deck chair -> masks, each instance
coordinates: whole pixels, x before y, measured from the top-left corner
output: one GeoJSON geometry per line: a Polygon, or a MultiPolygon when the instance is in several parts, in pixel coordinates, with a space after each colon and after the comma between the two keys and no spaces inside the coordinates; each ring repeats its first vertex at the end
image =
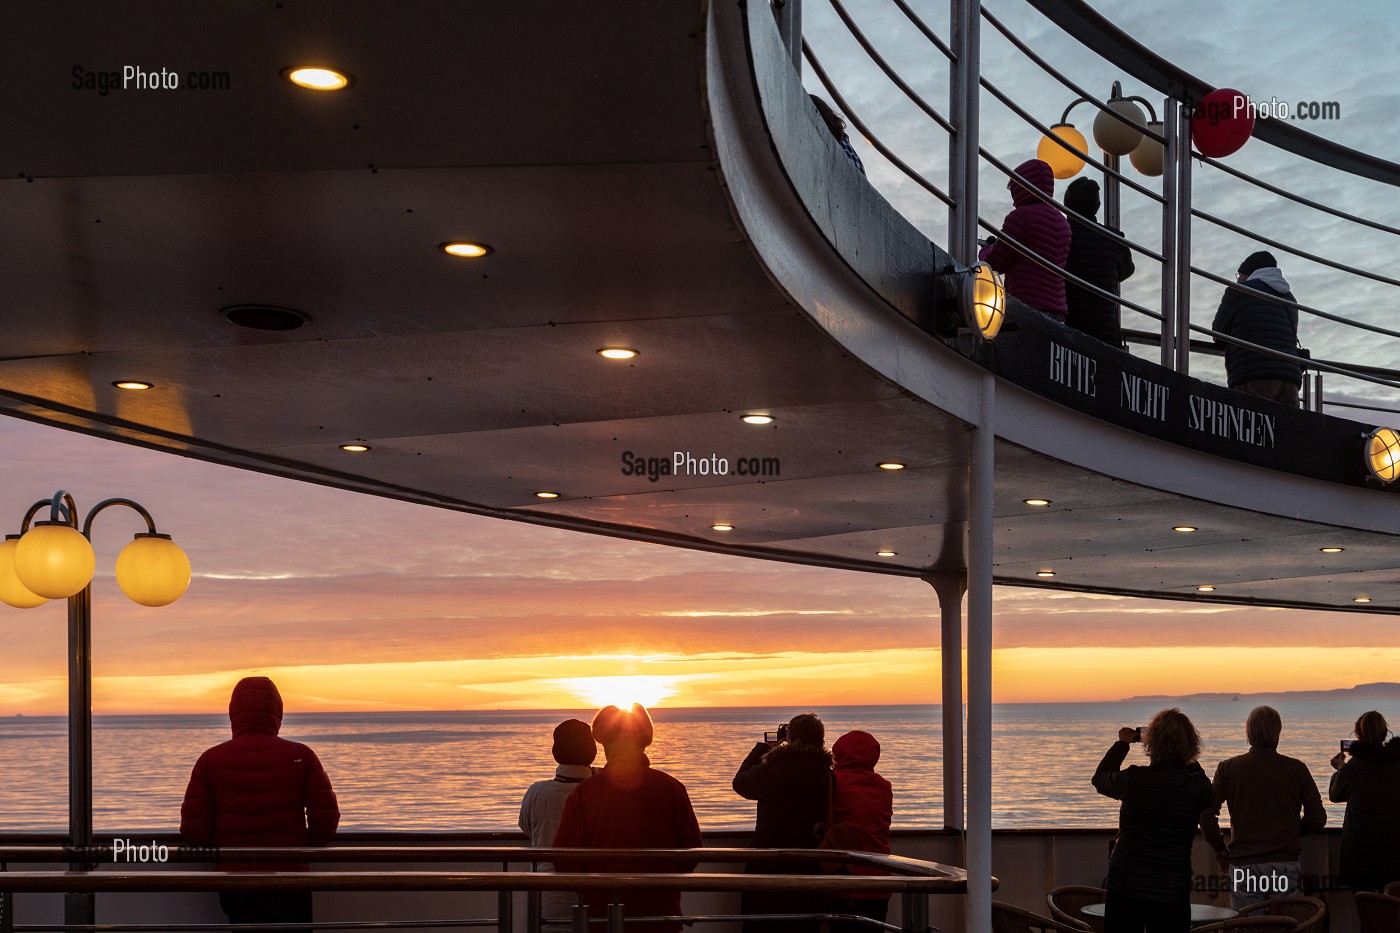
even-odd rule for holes
{"type": "Polygon", "coordinates": [[[1354,896],[1361,929],[1364,933],[1400,933],[1400,897],[1396,897],[1368,892],[1359,892],[1354,896]]]}
{"type": "Polygon", "coordinates": [[[1248,905],[1240,910],[1240,916],[1278,916],[1289,917],[1296,921],[1298,931],[1310,929],[1319,924],[1326,913],[1326,905],[1319,899],[1307,896],[1283,896],[1248,905]]]}
{"type": "Polygon", "coordinates": [[[1090,886],[1067,885],[1054,888],[1047,896],[1047,901],[1052,917],[1064,923],[1071,920],[1087,924],[1094,933],[1104,933],[1104,918],[1100,917],[1087,916],[1081,913],[1082,908],[1089,905],[1105,903],[1107,893],[1104,889],[1090,886]]]}
{"type": "Polygon", "coordinates": [[[1092,929],[1086,923],[1075,920],[1063,921],[1041,916],[1022,908],[1000,902],[993,901],[992,906],[992,933],[1086,933],[1092,929]]]}
{"type": "Polygon", "coordinates": [[[1211,924],[1194,928],[1192,933],[1266,933],[1286,933],[1297,929],[1297,924],[1291,917],[1277,916],[1241,916],[1211,924]]]}

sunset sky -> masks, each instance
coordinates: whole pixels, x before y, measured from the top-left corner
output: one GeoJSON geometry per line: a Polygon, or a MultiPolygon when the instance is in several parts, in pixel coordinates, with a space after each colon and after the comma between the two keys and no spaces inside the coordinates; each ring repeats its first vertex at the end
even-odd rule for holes
{"type": "MultiPolygon", "coordinates": [[[[189,592],[172,606],[148,610],[125,599],[111,577],[115,556],[141,522],[124,509],[104,512],[94,524],[99,576],[94,585],[95,705],[99,713],[221,710],[233,682],[251,672],[270,674],[280,683],[290,708],[302,710],[573,708],[634,699],[674,706],[810,705],[937,702],[939,672],[937,605],[932,589],[916,580],[799,567],[619,541],[415,506],[215,466],[1,418],[0,447],[5,452],[0,521],[13,533],[29,504],[67,487],[83,511],[107,496],[134,497],[188,551],[196,572],[189,592]]],[[[1135,694],[1328,688],[1397,678],[1400,643],[1393,619],[1281,610],[1236,609],[1002,588],[996,592],[996,699],[1002,702],[1112,700],[1135,694]]],[[[0,715],[61,713],[65,708],[65,609],[53,602],[30,611],[0,607],[0,715]]]]}
{"type": "MultiPolygon", "coordinates": [[[[128,496],[144,504],[190,555],[195,578],[186,597],[164,609],[141,608],[120,595],[111,574],[117,552],[142,525],[133,514],[113,510],[96,521],[97,578],[94,585],[95,706],[98,713],[219,711],[238,677],[259,672],[276,678],[291,710],[570,708],[637,699],[672,706],[891,704],[938,702],[938,606],[931,588],[917,580],[808,568],[631,543],[410,505],[219,467],[0,417],[0,525],[13,534],[29,504],[66,487],[84,511],[106,496],[128,496]]],[[[1219,607],[1000,588],[995,595],[995,699],[1002,702],[1103,701],[1139,694],[1336,688],[1400,677],[1400,628],[1392,617],[1219,607]]],[[[1389,4],[1209,3],[1185,15],[1178,6],[1099,4],[1121,26],[1206,80],[1229,82],[1262,99],[1340,101],[1343,120],[1302,128],[1391,158],[1400,148],[1393,52],[1400,40],[1389,4]]],[[[66,709],[65,610],[61,603],[28,610],[0,606],[0,715],[61,713],[66,709]]],[[[946,172],[947,141],[907,115],[907,102],[865,64],[824,4],[809,4],[807,29],[814,46],[897,150],[927,153],[931,177],[946,172]]],[[[1367,267],[1394,267],[1394,243],[1252,201],[1202,174],[1197,203],[1326,253],[1367,267]]],[[[1302,302],[1394,324],[1395,290],[1377,284],[1333,289],[1335,271],[1291,259],[1284,268],[1302,302]]],[[[994,11],[1076,79],[1105,93],[1115,74],[1022,4],[998,3],[994,11]]],[[[1004,49],[984,26],[986,73],[1049,124],[1073,97],[1004,49]]],[[[1395,189],[1349,178],[1297,176],[1312,197],[1400,225],[1395,189]]],[[[942,239],[943,214],[867,148],[861,150],[874,185],[933,238],[942,239]]],[[[1318,356],[1394,365],[1393,345],[1363,334],[1324,336],[1306,322],[1303,335],[1318,356]]],[[[983,144],[1012,165],[1032,155],[1038,137],[984,99],[983,144]]],[[[871,37],[908,73],[944,75],[898,19],[871,24],[871,37]]],[[[1192,235],[1196,258],[1214,271],[1230,271],[1250,248],[1238,238],[1202,228],[1192,235]]],[[[1288,163],[1255,141],[1241,151],[1236,167],[1276,176],[1288,163]]],[[[1124,224],[1152,246],[1161,219],[1127,197],[1124,224]]],[[[984,171],[985,215],[1000,216],[1006,184],[984,171]]],[[[1153,305],[1158,282],[1152,269],[1132,280],[1127,295],[1153,305]]],[[[1219,289],[1197,285],[1196,321],[1208,324],[1219,289]]],[[[1337,381],[1330,389],[1374,402],[1396,394],[1337,381]]],[[[936,4],[928,21],[946,31],[946,9],[936,4]]],[[[891,5],[856,2],[851,9],[865,16],[891,5]]]]}

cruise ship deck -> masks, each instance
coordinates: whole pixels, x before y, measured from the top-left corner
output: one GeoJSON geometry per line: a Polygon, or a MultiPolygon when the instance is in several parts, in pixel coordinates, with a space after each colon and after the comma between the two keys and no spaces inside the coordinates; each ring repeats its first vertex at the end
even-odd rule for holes
{"type": "MultiPolygon", "coordinates": [[[[1033,50],[978,3],[953,0],[945,33],[896,3],[948,76],[948,106],[928,104],[851,28],[895,83],[887,93],[914,101],[946,135],[947,177],[928,178],[866,128],[811,44],[804,63],[801,4],[726,1],[623,4],[608,11],[567,3],[342,5],[319,2],[203,7],[163,0],[139,16],[109,4],[29,9],[0,68],[0,203],[12,234],[2,246],[0,413],[182,456],[460,512],[726,554],[928,580],[940,604],[945,832],[899,836],[895,853],[966,869],[967,894],[934,895],[926,922],[943,930],[988,930],[992,897],[1040,910],[1051,886],[1100,881],[1108,832],[992,832],[990,722],[994,585],[1392,616],[1400,604],[1400,509],[1393,451],[1368,460],[1400,375],[1364,362],[1311,359],[1303,408],[1283,408],[1191,375],[1216,365],[1191,282],[1231,287],[1191,251],[1191,230],[1214,224],[1312,261],[1393,301],[1395,280],[1240,227],[1191,203],[1192,172],[1241,172],[1191,150],[1189,104],[1215,86],[1156,55],[1078,0],[1031,0],[1030,6],[1153,96],[1164,172],[1160,184],[1104,157],[1105,186],[1155,210],[1162,238],[1132,244],[1159,300],[1122,302],[1131,354],[1072,330],[1012,300],[995,340],[970,330],[958,297],[982,236],[999,229],[980,187],[1021,160],[989,149],[981,111],[994,101],[1042,132],[981,55],[984,32],[1033,50]],[[858,172],[811,104],[803,73],[817,78],[866,142],[946,210],[948,242],[935,242],[858,172]],[[353,81],[342,93],[305,91],[282,74],[299,63],[343,66],[353,81]],[[125,61],[157,64],[194,89],[120,89],[125,61]]],[[[1252,142],[1380,186],[1400,185],[1400,166],[1277,123],[1259,123],[1252,142]]],[[[102,894],[99,918],[184,923],[192,901],[102,894]]],[[[1383,237],[1400,232],[1246,176],[1261,203],[1286,198],[1383,237]]],[[[1321,297],[1299,311],[1387,338],[1400,333],[1334,312],[1321,297]]],[[[1325,876],[1336,862],[1337,836],[1309,838],[1306,860],[1325,876]]],[[[328,920],[361,917],[364,893],[324,901],[328,920]]],[[[54,921],[57,895],[21,894],[19,906],[54,921]]],[[[1353,929],[1348,896],[1332,892],[1333,930],[1353,929]]],[[[398,897],[402,916],[423,917],[438,900],[398,897]]],[[[726,894],[709,893],[696,912],[734,912],[726,894]]],[[[69,843],[91,844],[91,815],[69,843]]]]}

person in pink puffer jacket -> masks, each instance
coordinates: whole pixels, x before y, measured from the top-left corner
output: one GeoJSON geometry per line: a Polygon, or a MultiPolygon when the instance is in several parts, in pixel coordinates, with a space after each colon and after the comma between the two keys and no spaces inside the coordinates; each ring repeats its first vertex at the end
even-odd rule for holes
{"type": "MultiPolygon", "coordinates": [[[[1024,303],[1063,323],[1067,317],[1064,279],[1022,253],[1007,238],[1014,240],[1047,261],[1062,269],[1070,251],[1071,232],[1067,219],[1057,208],[1040,200],[1017,179],[1013,177],[1008,184],[1014,206],[1003,222],[1004,238],[994,238],[980,253],[980,258],[1006,277],[1006,291],[1024,303]]],[[[1049,197],[1054,194],[1054,177],[1050,166],[1042,160],[1032,159],[1017,166],[1016,173],[1049,197]]]]}

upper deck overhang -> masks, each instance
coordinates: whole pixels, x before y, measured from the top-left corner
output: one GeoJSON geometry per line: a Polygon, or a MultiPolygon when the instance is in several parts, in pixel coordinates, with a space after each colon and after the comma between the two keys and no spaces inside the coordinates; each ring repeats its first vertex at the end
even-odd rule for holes
{"type": "MultiPolygon", "coordinates": [[[[0,74],[0,214],[10,234],[0,246],[0,409],[10,415],[254,470],[462,511],[750,556],[907,575],[963,571],[969,423],[975,421],[985,368],[925,331],[937,251],[852,171],[811,112],[762,5],[722,1],[614,6],[607,15],[571,4],[156,4],[140,19],[106,5],[30,11],[0,74]],[[229,73],[228,91],[85,91],[73,75],[127,66],[229,73]],[[634,475],[625,456],[670,460],[674,453],[781,464],[776,476],[634,475]],[[296,308],[312,319],[303,329],[275,334],[231,326],[219,309],[249,302],[296,308]],[[327,96],[298,90],[277,76],[284,66],[334,62],[356,75],[352,90],[327,96]],[[450,260],[436,246],[452,238],[486,241],[495,251],[480,262],[450,260]],[[640,357],[618,365],[594,353],[610,344],[638,348],[640,357]],[[157,388],[134,394],[112,388],[115,379],[146,379],[157,388]],[[740,423],[748,411],[774,415],[768,427],[740,423]],[[338,446],[359,438],[374,449],[352,456],[338,446]]],[[[1393,612],[1400,603],[1400,497],[1361,484],[1296,475],[1135,431],[1004,379],[996,380],[996,577],[1000,583],[1219,601],[1393,612]]],[[[1295,424],[1349,437],[1363,427],[1299,412],[1295,424]]]]}

